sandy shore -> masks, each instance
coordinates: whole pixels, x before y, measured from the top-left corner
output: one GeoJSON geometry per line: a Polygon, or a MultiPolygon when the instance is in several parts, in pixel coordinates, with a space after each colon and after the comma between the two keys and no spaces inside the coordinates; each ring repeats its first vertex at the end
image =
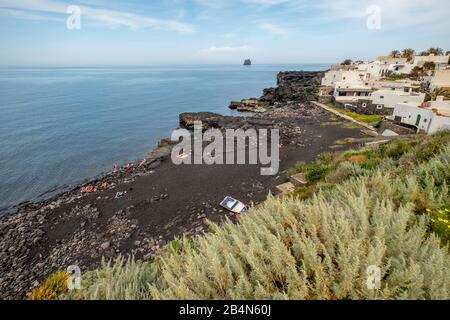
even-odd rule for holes
{"type": "MultiPolygon", "coordinates": [[[[23,298],[53,272],[66,269],[70,265],[78,265],[84,271],[98,267],[103,257],[110,259],[122,255],[133,255],[140,259],[149,260],[157,255],[162,246],[176,237],[198,235],[208,230],[204,219],[219,222],[230,215],[219,206],[220,201],[227,195],[235,197],[248,205],[263,202],[276,185],[286,182],[288,170],[298,161],[312,162],[320,153],[337,151],[335,141],[350,138],[364,138],[361,129],[350,126],[330,113],[311,104],[298,101],[282,104],[252,118],[237,117],[228,123],[236,127],[279,128],[281,133],[280,170],[277,176],[261,176],[259,165],[174,165],[167,153],[168,145],[155,151],[144,166],[127,171],[123,169],[88,184],[99,188],[95,193],[81,193],[81,186],[71,191],[59,195],[47,201],[22,207],[18,213],[0,220],[0,299],[23,298]],[[115,199],[116,192],[126,192],[122,198],[115,199]]],[[[339,148],[351,147],[347,145],[339,148]]]]}

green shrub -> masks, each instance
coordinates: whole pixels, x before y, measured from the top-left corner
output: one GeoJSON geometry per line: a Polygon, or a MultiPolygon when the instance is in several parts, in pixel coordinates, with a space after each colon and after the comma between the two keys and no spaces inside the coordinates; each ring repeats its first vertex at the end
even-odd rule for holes
{"type": "Polygon", "coordinates": [[[306,171],[306,175],[309,182],[311,183],[315,183],[323,180],[326,176],[331,170],[331,167],[328,165],[318,162],[319,163],[314,163],[308,166],[306,171]]]}
{"type": "Polygon", "coordinates": [[[386,156],[395,160],[399,160],[399,159],[413,148],[412,144],[408,141],[404,140],[395,140],[395,141],[388,145],[387,144],[386,152],[386,156]]]}
{"type": "Polygon", "coordinates": [[[313,188],[309,187],[299,187],[301,188],[296,188],[293,194],[293,196],[300,200],[304,200],[310,198],[314,195],[314,191],[313,188]]]}

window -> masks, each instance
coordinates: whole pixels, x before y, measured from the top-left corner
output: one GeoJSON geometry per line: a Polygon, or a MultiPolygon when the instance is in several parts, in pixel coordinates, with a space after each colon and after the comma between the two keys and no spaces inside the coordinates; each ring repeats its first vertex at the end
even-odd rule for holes
{"type": "Polygon", "coordinates": [[[383,106],[381,105],[377,105],[377,107],[375,107],[379,110],[382,110],[383,108],[383,106]]]}
{"type": "Polygon", "coordinates": [[[380,99],[384,99],[384,96],[380,96],[380,99]]]}
{"type": "Polygon", "coordinates": [[[427,121],[427,119],[424,119],[424,123],[428,122],[427,121]]]}
{"type": "Polygon", "coordinates": [[[367,107],[367,103],[362,103],[362,107],[365,108],[367,107]]]}

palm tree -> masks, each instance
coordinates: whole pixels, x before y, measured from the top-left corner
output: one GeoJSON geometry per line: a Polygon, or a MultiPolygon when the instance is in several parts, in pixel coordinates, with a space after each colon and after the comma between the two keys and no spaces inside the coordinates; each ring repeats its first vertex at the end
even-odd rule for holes
{"type": "Polygon", "coordinates": [[[427,93],[427,100],[432,101],[436,101],[437,97],[442,96],[444,97],[444,100],[450,100],[450,88],[438,88],[436,89],[430,93],[427,93]]]}
{"type": "Polygon", "coordinates": [[[401,58],[401,52],[398,50],[393,50],[390,55],[391,58],[401,58]]]}
{"type": "Polygon", "coordinates": [[[416,51],[410,48],[407,48],[402,51],[402,57],[407,59],[408,62],[412,61],[414,58],[415,52],[416,51]]]}

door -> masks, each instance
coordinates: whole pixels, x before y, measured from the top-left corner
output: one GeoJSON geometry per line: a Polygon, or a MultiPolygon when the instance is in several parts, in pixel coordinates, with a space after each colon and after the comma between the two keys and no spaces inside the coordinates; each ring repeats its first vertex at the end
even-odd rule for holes
{"type": "Polygon", "coordinates": [[[417,115],[416,126],[419,126],[421,119],[421,115],[417,115]]]}

